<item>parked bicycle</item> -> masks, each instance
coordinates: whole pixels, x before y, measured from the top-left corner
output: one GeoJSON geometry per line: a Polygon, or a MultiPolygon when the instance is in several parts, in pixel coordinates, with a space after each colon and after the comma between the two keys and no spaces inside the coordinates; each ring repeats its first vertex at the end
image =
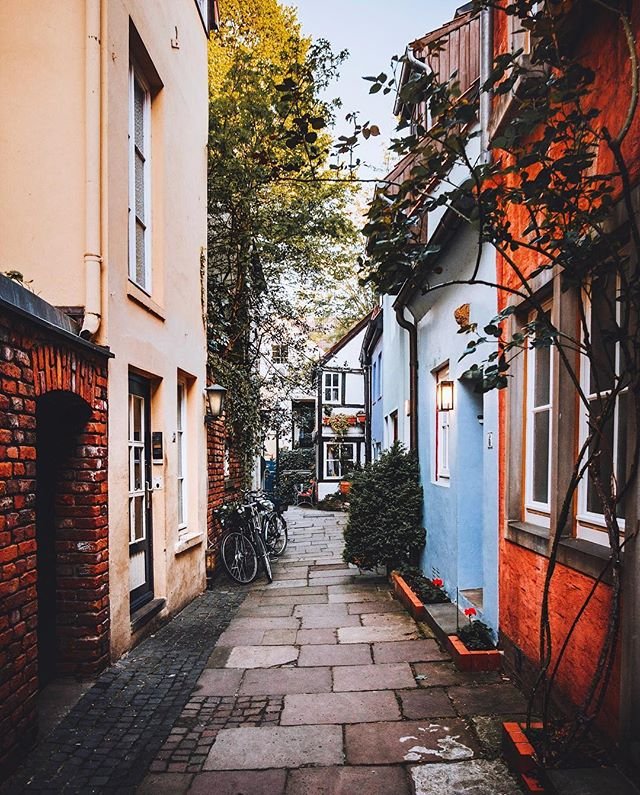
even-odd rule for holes
{"type": "Polygon", "coordinates": [[[221,557],[224,567],[232,578],[241,584],[248,584],[257,577],[259,566],[263,568],[269,583],[273,580],[271,557],[276,557],[284,552],[288,539],[287,527],[281,510],[261,494],[248,493],[244,503],[224,512],[223,521],[225,532],[221,548],[221,557]]]}

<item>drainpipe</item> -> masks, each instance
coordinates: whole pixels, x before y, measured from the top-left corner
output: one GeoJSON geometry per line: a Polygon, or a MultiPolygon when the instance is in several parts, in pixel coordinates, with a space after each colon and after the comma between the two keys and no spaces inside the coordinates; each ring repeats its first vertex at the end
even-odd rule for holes
{"type": "Polygon", "coordinates": [[[426,73],[430,73],[431,69],[427,64],[417,58],[416,57],[411,47],[407,45],[405,55],[409,63],[413,66],[422,71],[426,73]]]}
{"type": "Polygon", "coordinates": [[[414,451],[418,456],[418,421],[417,406],[418,384],[418,358],[417,327],[405,318],[404,313],[404,305],[397,302],[394,306],[397,321],[399,326],[407,331],[409,335],[409,397],[410,409],[409,413],[410,431],[410,449],[414,451]]]}
{"type": "Polygon", "coordinates": [[[481,156],[483,164],[489,162],[490,157],[489,146],[489,128],[491,113],[492,91],[482,91],[482,87],[489,78],[493,64],[493,16],[491,6],[481,10],[480,23],[480,37],[481,41],[480,62],[480,123],[481,145],[481,156]]]}
{"type": "Polygon", "coordinates": [[[103,18],[101,0],[86,0],[85,9],[86,16],[85,27],[85,246],[84,262],[85,282],[85,309],[83,325],[79,335],[86,339],[92,339],[100,327],[102,309],[101,302],[101,242],[101,146],[102,142],[101,133],[102,107],[101,30],[103,18]]]}

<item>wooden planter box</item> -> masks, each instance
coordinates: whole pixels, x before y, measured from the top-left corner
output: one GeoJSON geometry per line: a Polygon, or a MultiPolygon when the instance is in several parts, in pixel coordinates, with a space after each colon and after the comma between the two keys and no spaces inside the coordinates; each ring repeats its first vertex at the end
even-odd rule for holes
{"type": "MultiPolygon", "coordinates": [[[[546,776],[536,761],[534,749],[524,732],[526,723],[504,722],[502,726],[502,749],[505,760],[512,771],[518,775],[525,792],[540,795],[551,795],[556,791],[546,783],[546,776]]],[[[542,723],[533,723],[530,728],[542,728],[542,723]]]]}
{"type": "Polygon", "coordinates": [[[426,610],[425,606],[414,593],[399,573],[395,571],[391,573],[391,579],[395,594],[400,601],[415,620],[424,621],[426,617],[426,610]]]}
{"type": "Polygon", "coordinates": [[[449,649],[455,664],[459,671],[475,672],[499,671],[502,666],[503,653],[497,650],[477,651],[468,650],[462,641],[455,635],[448,635],[448,641],[449,649]]]}

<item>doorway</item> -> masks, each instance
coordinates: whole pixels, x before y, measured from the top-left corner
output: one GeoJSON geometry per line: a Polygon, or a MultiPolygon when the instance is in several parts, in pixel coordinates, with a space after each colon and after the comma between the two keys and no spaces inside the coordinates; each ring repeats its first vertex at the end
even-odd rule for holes
{"type": "Polygon", "coordinates": [[[39,685],[41,689],[56,676],[61,654],[59,644],[57,602],[57,580],[59,576],[56,545],[57,527],[60,512],[58,501],[60,481],[69,469],[80,434],[92,415],[91,407],[81,398],[71,392],[54,391],[45,394],[38,398],[36,409],[36,517],[38,634],[38,659],[39,685]]]}
{"type": "Polygon", "coordinates": [[[152,508],[150,406],[150,385],[148,380],[136,375],[129,376],[128,440],[129,466],[129,541],[130,611],[134,612],[153,598],[152,535],[152,508]]]}

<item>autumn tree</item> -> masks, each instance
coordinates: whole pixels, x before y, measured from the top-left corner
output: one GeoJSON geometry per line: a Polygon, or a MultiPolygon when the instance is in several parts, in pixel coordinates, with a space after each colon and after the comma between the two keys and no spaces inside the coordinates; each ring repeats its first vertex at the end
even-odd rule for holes
{"type": "Polygon", "coordinates": [[[346,212],[352,197],[352,187],[321,179],[327,171],[331,139],[328,131],[337,104],[320,100],[321,92],[335,76],[345,53],[333,54],[325,41],[313,42],[302,35],[294,10],[281,5],[275,0],[228,0],[223,6],[220,32],[211,39],[209,57],[210,87],[208,281],[209,321],[209,365],[216,378],[229,389],[228,427],[234,432],[235,446],[249,471],[250,458],[259,450],[264,431],[283,422],[277,396],[290,390],[296,372],[299,381],[309,373],[306,339],[310,328],[302,297],[313,292],[317,281],[354,259],[355,227],[346,212]],[[287,348],[293,365],[283,380],[273,368],[261,378],[260,359],[273,344],[287,348]],[[272,406],[260,405],[267,385],[272,406]]]}

